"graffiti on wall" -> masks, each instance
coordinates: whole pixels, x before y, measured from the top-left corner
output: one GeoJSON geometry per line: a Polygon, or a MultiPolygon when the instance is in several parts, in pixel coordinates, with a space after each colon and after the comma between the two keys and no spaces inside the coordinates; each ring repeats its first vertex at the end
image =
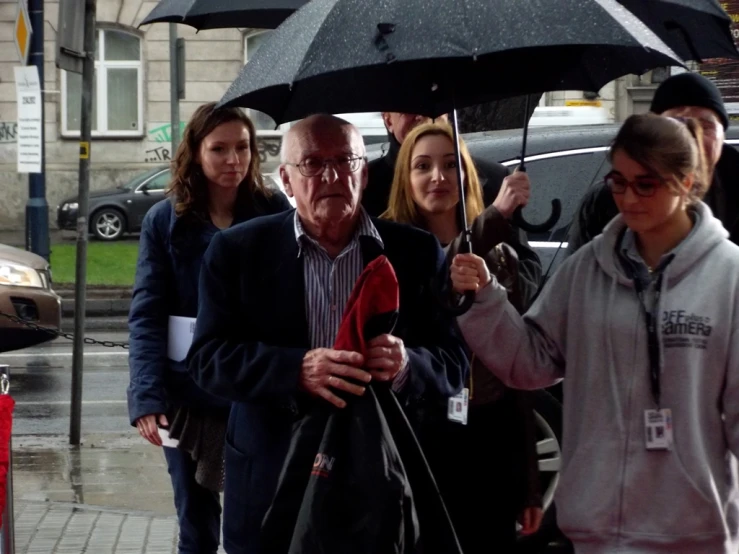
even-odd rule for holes
{"type": "Polygon", "coordinates": [[[149,163],[159,163],[171,161],[170,150],[168,147],[160,146],[155,148],[146,150],[144,154],[144,162],[149,163]]]}
{"type": "Polygon", "coordinates": [[[6,122],[0,121],[0,143],[15,143],[17,140],[17,122],[6,122]]]}
{"type": "MultiPolygon", "coordinates": [[[[148,131],[148,139],[150,142],[161,143],[171,143],[171,124],[168,123],[163,125],[153,128],[148,131]]],[[[184,134],[185,122],[180,122],[180,138],[184,134]]]]}
{"type": "MultiPolygon", "coordinates": [[[[147,148],[144,152],[144,162],[159,164],[171,161],[172,157],[171,146],[171,135],[167,141],[154,140],[150,138],[155,131],[160,131],[165,127],[168,134],[170,130],[169,124],[149,131],[150,142],[159,144],[152,148],[147,148]]],[[[278,161],[282,138],[278,136],[276,137],[257,137],[257,143],[260,161],[263,164],[269,162],[274,162],[278,161]]]]}

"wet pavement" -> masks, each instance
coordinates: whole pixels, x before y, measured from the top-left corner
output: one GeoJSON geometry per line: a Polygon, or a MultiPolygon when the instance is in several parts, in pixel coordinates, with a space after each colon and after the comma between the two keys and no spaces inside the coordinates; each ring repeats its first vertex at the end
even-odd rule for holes
{"type": "MultiPolygon", "coordinates": [[[[0,355],[0,364],[10,365],[11,394],[15,400],[12,446],[13,464],[15,554],[176,554],[178,532],[171,487],[162,450],[143,441],[128,423],[126,400],[128,377],[127,350],[86,345],[84,361],[82,420],[82,446],[73,448],[68,442],[72,364],[72,342],[61,339],[52,342],[25,350],[0,355]]],[[[100,340],[127,341],[125,333],[87,333],[100,340]]],[[[547,548],[549,554],[570,551],[547,548]]]]}
{"type": "MultiPolygon", "coordinates": [[[[82,444],[79,448],[71,446],[68,439],[71,387],[72,343],[60,339],[33,348],[0,355],[0,364],[9,364],[11,384],[10,392],[15,400],[12,446],[16,554],[106,554],[123,553],[176,554],[177,528],[171,487],[162,450],[143,441],[128,423],[126,400],[128,377],[127,350],[86,345],[83,383],[82,444]]],[[[123,332],[96,336],[102,340],[124,341],[128,338],[123,332]]]]}

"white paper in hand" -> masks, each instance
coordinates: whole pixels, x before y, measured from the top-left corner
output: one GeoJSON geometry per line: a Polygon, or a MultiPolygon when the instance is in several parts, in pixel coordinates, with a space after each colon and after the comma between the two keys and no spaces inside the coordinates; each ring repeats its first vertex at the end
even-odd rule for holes
{"type": "Polygon", "coordinates": [[[162,446],[165,447],[176,448],[180,442],[178,440],[170,438],[169,434],[169,430],[159,427],[158,430],[159,435],[162,441],[162,446]]]}
{"type": "Polygon", "coordinates": [[[175,316],[169,316],[168,333],[168,347],[167,352],[168,358],[174,361],[179,362],[183,361],[186,357],[193,340],[195,328],[196,319],[187,317],[175,316]]]}

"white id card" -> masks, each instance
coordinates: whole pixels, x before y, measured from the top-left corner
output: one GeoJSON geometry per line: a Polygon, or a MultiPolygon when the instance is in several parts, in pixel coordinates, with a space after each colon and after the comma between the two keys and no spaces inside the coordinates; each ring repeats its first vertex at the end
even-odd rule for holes
{"type": "Polygon", "coordinates": [[[179,442],[178,440],[170,438],[168,429],[164,429],[160,427],[158,429],[158,433],[162,441],[162,446],[167,447],[174,448],[178,446],[179,442]]]}
{"type": "Polygon", "coordinates": [[[168,337],[167,352],[168,358],[174,361],[180,362],[184,360],[192,343],[195,329],[196,318],[177,316],[169,316],[168,329],[168,337]]]}
{"type": "Polygon", "coordinates": [[[671,409],[661,409],[659,410],[645,410],[645,438],[647,450],[669,450],[673,442],[673,429],[671,409]]]}
{"type": "Polygon", "coordinates": [[[449,399],[448,404],[448,420],[466,425],[468,418],[469,390],[470,389],[464,388],[461,392],[449,399]]]}

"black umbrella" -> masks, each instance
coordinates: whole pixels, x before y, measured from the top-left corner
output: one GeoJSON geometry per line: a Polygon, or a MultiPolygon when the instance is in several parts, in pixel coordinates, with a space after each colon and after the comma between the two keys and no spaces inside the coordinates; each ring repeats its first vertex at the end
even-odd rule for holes
{"type": "MultiPolygon", "coordinates": [[[[244,68],[221,100],[221,105],[248,107],[269,114],[278,124],[321,112],[332,113],[379,111],[417,113],[433,117],[452,111],[455,135],[457,131],[455,108],[506,97],[553,90],[597,90],[620,75],[639,74],[657,66],[682,65],[681,61],[653,32],[615,0],[558,0],[556,7],[548,0],[517,2],[504,0],[387,0],[312,0],[274,31],[244,68]]],[[[461,221],[468,240],[462,179],[459,175],[461,221]]]]}
{"type": "Polygon", "coordinates": [[[631,73],[639,74],[657,66],[682,65],[681,60],[638,19],[614,0],[559,0],[555,6],[548,0],[513,2],[506,0],[390,0],[371,2],[364,0],[312,0],[286,21],[268,37],[223,97],[221,104],[245,106],[267,113],[278,123],[295,120],[316,112],[394,111],[423,114],[434,117],[460,107],[500,98],[536,92],[560,90],[598,90],[616,77],[631,73]]]}
{"type": "Polygon", "coordinates": [[[739,58],[731,30],[731,18],[722,8],[718,0],[617,0],[648,25],[667,45],[683,59],[700,61],[711,58],[739,58]]]}
{"type": "Polygon", "coordinates": [[[219,28],[231,28],[246,27],[268,29],[274,29],[308,0],[160,0],[140,25],[162,22],[186,24],[199,30],[219,28]]]}

